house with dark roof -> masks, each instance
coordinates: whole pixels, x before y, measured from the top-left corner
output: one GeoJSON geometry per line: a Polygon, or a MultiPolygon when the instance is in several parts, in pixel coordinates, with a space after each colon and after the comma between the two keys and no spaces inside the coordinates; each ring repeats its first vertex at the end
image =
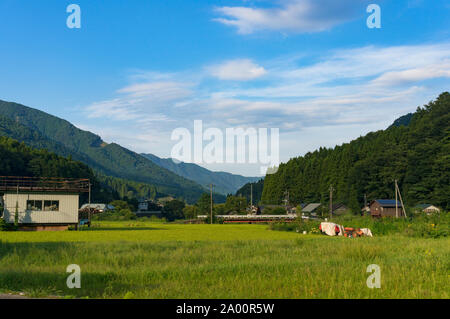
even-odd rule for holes
{"type": "Polygon", "coordinates": [[[405,217],[405,213],[402,208],[401,202],[396,200],[388,199],[376,199],[371,202],[369,206],[370,208],[370,212],[372,217],[405,217]]]}
{"type": "Polygon", "coordinates": [[[307,205],[302,209],[302,213],[308,215],[316,216],[318,211],[318,208],[322,205],[319,203],[311,203],[307,205]]]}
{"type": "Polygon", "coordinates": [[[339,203],[332,205],[332,213],[335,215],[341,215],[347,212],[348,211],[348,207],[343,204],[339,203]]]}

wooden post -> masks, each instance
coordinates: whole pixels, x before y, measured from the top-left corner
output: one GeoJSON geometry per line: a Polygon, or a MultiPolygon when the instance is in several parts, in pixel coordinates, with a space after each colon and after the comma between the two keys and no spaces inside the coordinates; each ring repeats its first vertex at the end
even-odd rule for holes
{"type": "Polygon", "coordinates": [[[394,181],[395,185],[395,203],[396,207],[395,205],[396,218],[398,218],[398,202],[397,195],[398,197],[397,188],[397,180],[394,181]]]}
{"type": "Polygon", "coordinates": [[[250,205],[251,209],[253,205],[253,186],[252,188],[253,184],[251,184],[251,207],[250,205]]]}
{"type": "Polygon", "coordinates": [[[401,194],[397,184],[396,182],[396,190],[398,191],[398,195],[399,195],[403,211],[405,217],[407,217],[406,212],[406,210],[404,206],[401,194]]]}
{"type": "Polygon", "coordinates": [[[333,212],[332,209],[332,200],[333,190],[334,190],[332,185],[330,185],[330,190],[329,188],[330,192],[330,220],[331,220],[333,212]]]}
{"type": "Polygon", "coordinates": [[[91,205],[90,207],[91,203],[91,184],[89,180],[89,193],[88,197],[89,195],[88,201],[89,205],[88,212],[88,225],[90,228],[91,224],[91,205]]]}
{"type": "Polygon", "coordinates": [[[214,186],[211,182],[210,187],[210,215],[211,219],[210,224],[213,224],[213,198],[212,194],[213,186],[214,186]]]}

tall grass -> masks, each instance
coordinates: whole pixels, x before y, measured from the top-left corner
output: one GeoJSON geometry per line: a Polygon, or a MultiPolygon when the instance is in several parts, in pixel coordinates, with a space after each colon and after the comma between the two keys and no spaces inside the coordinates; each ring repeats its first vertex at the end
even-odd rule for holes
{"type": "Polygon", "coordinates": [[[450,238],[433,239],[413,238],[393,235],[379,237],[352,239],[298,234],[294,232],[274,232],[261,225],[183,225],[145,224],[136,226],[125,223],[115,223],[101,224],[91,231],[31,233],[16,232],[0,233],[0,291],[21,291],[34,296],[53,295],[98,298],[342,298],[449,298],[450,238]],[[81,289],[67,289],[66,284],[66,267],[70,264],[77,264],[82,268],[81,289]],[[366,285],[367,276],[366,269],[369,264],[377,264],[381,267],[382,289],[369,289],[366,285]],[[116,234],[121,232],[128,233],[128,240],[116,234]]]}

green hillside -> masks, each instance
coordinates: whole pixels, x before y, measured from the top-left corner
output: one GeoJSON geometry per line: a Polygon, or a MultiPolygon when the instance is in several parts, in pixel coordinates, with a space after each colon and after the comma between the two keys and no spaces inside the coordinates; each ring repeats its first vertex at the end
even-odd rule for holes
{"type": "Polygon", "coordinates": [[[136,182],[144,183],[155,186],[158,192],[187,200],[189,202],[195,202],[205,190],[201,186],[192,181],[177,175],[170,171],[159,166],[142,156],[114,143],[106,144],[99,136],[87,131],[80,130],[69,122],[35,109],[11,102],[0,101],[0,135],[7,136],[24,142],[28,145],[35,148],[44,148],[63,156],[71,156],[75,159],[84,162],[96,171],[104,175],[116,177],[136,182]]]}
{"type": "Polygon", "coordinates": [[[261,178],[255,177],[245,177],[240,175],[223,172],[214,172],[192,163],[186,163],[182,162],[176,163],[170,158],[160,158],[152,154],[140,154],[149,159],[159,166],[163,167],[181,176],[194,181],[207,188],[209,184],[213,183],[215,186],[215,191],[222,194],[233,194],[238,189],[247,183],[255,181],[261,178]]]}
{"type": "Polygon", "coordinates": [[[365,193],[369,200],[377,198],[394,198],[394,180],[398,179],[399,185],[407,206],[423,202],[432,203],[443,208],[450,209],[450,93],[444,92],[436,99],[415,112],[409,121],[399,121],[408,125],[394,125],[386,130],[370,133],[353,141],[331,149],[323,148],[301,157],[294,158],[279,167],[277,173],[265,177],[262,201],[266,203],[280,203],[286,190],[289,191],[291,201],[295,204],[302,202],[328,202],[330,183],[335,187],[334,201],[346,203],[356,210],[363,205],[365,193]]]}
{"type": "MultiPolygon", "coordinates": [[[[109,202],[120,197],[112,188],[101,182],[96,177],[93,171],[84,163],[60,156],[43,149],[36,150],[16,140],[4,136],[0,136],[0,175],[5,176],[53,177],[78,178],[89,178],[92,185],[92,198],[101,202],[109,202]]],[[[87,201],[87,195],[83,194],[80,202],[87,201]]]]}
{"type": "Polygon", "coordinates": [[[236,191],[236,196],[242,196],[246,198],[248,203],[250,203],[251,199],[251,190],[253,193],[253,204],[256,205],[261,201],[262,194],[264,185],[264,179],[261,178],[261,179],[256,182],[248,183],[246,184],[236,191]]]}

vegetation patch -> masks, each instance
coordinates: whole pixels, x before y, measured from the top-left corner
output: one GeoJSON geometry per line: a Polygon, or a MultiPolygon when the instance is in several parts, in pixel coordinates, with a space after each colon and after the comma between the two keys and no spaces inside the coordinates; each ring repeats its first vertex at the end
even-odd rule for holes
{"type": "Polygon", "coordinates": [[[337,237],[302,235],[295,232],[269,231],[267,225],[189,225],[154,223],[138,221],[98,221],[89,231],[41,232],[0,232],[0,291],[23,291],[29,296],[66,296],[70,298],[292,298],[450,298],[448,271],[450,251],[450,238],[427,239],[388,234],[383,236],[353,240],[337,237]],[[382,284],[380,289],[369,289],[366,285],[366,267],[373,262],[381,267],[382,284]],[[70,264],[78,264],[82,269],[81,289],[68,289],[66,285],[66,267],[70,264]]]}

